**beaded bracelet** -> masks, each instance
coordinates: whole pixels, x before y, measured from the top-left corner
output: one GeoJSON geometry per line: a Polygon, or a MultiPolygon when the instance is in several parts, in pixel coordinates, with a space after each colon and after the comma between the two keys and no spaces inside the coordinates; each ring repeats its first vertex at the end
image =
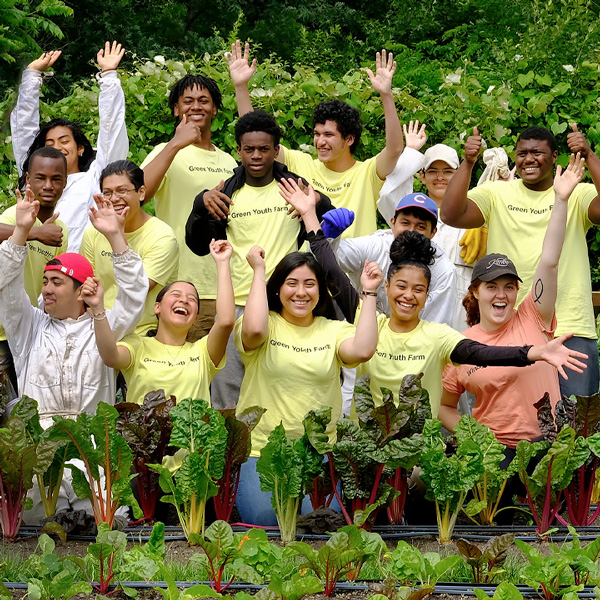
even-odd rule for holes
{"type": "Polygon", "coordinates": [[[90,313],[93,319],[93,320],[98,321],[106,319],[106,311],[103,311],[96,315],[94,313],[90,313]]]}
{"type": "Polygon", "coordinates": [[[362,290],[360,293],[361,296],[368,296],[377,297],[378,295],[379,294],[375,291],[368,291],[362,290]]]}

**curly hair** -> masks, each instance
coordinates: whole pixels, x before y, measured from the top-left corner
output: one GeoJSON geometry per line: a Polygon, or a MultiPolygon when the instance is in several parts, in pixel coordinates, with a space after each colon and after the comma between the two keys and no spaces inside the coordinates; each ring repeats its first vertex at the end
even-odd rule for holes
{"type": "Polygon", "coordinates": [[[479,302],[474,293],[482,282],[480,279],[476,279],[471,282],[462,303],[466,311],[467,319],[467,326],[472,327],[480,322],[481,316],[480,318],[479,302]]]}
{"type": "Polygon", "coordinates": [[[348,104],[339,100],[328,100],[320,104],[315,108],[313,116],[313,127],[318,124],[324,124],[328,121],[332,121],[336,123],[338,129],[344,139],[351,135],[355,137],[350,149],[351,154],[354,154],[359,145],[362,132],[362,123],[359,112],[348,104]]]}
{"type": "Polygon", "coordinates": [[[522,140],[542,140],[547,142],[552,152],[557,151],[557,144],[556,139],[552,132],[545,128],[537,126],[531,126],[522,131],[517,140],[517,143],[522,140]]]}
{"type": "Polygon", "coordinates": [[[436,251],[429,238],[419,233],[412,231],[406,231],[395,238],[390,247],[390,257],[391,263],[387,275],[388,282],[397,271],[406,266],[416,267],[422,269],[427,280],[428,288],[431,281],[431,273],[430,266],[434,263],[436,251]]]}
{"type": "Polygon", "coordinates": [[[258,110],[247,113],[240,118],[235,125],[235,137],[237,145],[241,147],[241,138],[245,133],[254,132],[264,132],[270,135],[273,139],[274,146],[278,146],[281,138],[282,132],[275,119],[272,115],[262,110],[258,110]]]}
{"type": "Polygon", "coordinates": [[[200,75],[187,75],[176,82],[170,92],[168,103],[174,117],[174,109],[178,101],[184,94],[187,89],[192,89],[196,87],[207,90],[214,104],[219,111],[222,107],[222,94],[215,80],[211,78],[200,75]]]}
{"type": "Polygon", "coordinates": [[[26,181],[26,176],[32,156],[36,150],[46,146],[46,138],[48,133],[56,127],[66,127],[70,129],[76,144],[84,149],[82,155],[78,157],[78,168],[81,173],[89,170],[91,164],[95,158],[95,152],[90,142],[83,132],[78,123],[62,118],[56,118],[41,126],[31,145],[28,150],[22,166],[22,172],[18,184],[20,188],[24,188],[26,181]]]}

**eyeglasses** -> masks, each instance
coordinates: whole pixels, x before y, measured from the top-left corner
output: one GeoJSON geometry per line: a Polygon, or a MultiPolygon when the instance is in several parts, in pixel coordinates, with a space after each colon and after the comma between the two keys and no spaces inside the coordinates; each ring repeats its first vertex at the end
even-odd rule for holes
{"type": "Polygon", "coordinates": [[[103,191],[102,194],[105,200],[110,200],[113,196],[116,198],[123,198],[129,193],[136,190],[133,188],[127,189],[123,188],[118,189],[113,191],[109,190],[103,191]]]}
{"type": "Polygon", "coordinates": [[[451,169],[438,170],[436,169],[427,169],[425,172],[426,175],[431,176],[445,177],[446,178],[451,177],[455,172],[455,170],[451,169]]]}

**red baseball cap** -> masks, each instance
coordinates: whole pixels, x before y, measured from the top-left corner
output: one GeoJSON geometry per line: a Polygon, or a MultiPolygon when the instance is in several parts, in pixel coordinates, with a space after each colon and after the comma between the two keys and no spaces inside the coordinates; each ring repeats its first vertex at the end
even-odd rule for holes
{"type": "Polygon", "coordinates": [[[55,257],[55,260],[60,262],[60,264],[47,264],[44,271],[57,270],[79,282],[84,283],[88,277],[93,277],[94,274],[92,266],[86,258],[80,254],[76,253],[64,253],[55,257]]]}

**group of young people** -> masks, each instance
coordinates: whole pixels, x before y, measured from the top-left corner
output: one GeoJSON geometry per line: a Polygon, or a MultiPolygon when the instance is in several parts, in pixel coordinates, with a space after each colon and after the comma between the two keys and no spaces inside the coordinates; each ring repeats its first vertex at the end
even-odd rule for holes
{"type": "Polygon", "coordinates": [[[391,88],[396,64],[385,51],[377,54],[375,72],[366,70],[384,108],[386,145],[378,155],[362,162],[354,158],[363,131],[359,112],[339,99],[322,102],[313,113],[315,157],[283,146],[281,129],[272,115],[253,108],[247,86],[256,68],[247,46],[235,43],[227,57],[240,113],[234,129],[240,163],[211,142],[211,125],[223,101],[213,79],[189,74],[173,85],[168,102],[177,123],[171,140],[154,148],[140,167],[125,159],[128,148],[123,94],[116,71],[124,52],[115,41],[98,52],[100,128],[95,152],[78,125],[61,118],[39,126],[39,93],[44,73],[56,62],[61,52],[47,52],[27,67],[11,119],[14,151],[22,181],[16,204],[0,217],[0,321],[7,333],[1,347],[5,365],[12,356],[16,397],[26,394],[38,400],[43,425],[51,424],[53,415],[70,416],[94,411],[99,401],[114,403],[116,372],[122,373],[127,400],[140,403],[148,392],[160,388],[180,399],[192,396],[210,400],[215,408],[262,406],[267,410],[253,432],[251,457],[242,472],[237,506],[244,522],[266,525],[276,522],[267,495],[261,492],[255,463],[273,428],[282,421],[289,435],[301,435],[304,413],[321,405],[332,406],[331,436],[341,414],[352,414],[352,384],[355,374],[370,373],[373,398],[380,402],[382,386],[397,391],[405,374],[422,373],[434,414],[451,430],[458,421],[457,401],[465,390],[476,396],[472,414],[512,450],[519,440],[540,436],[534,405],[547,391],[555,405],[562,393],[590,394],[598,391],[598,363],[585,232],[600,220],[600,161],[575,125],[567,140],[573,154],[566,169],[556,166],[556,142],[551,132],[535,126],[524,131],[516,142],[516,179],[468,187],[483,141],[477,130],[467,139],[463,163],[451,147],[439,143],[420,154],[427,139],[424,124],[400,124],[391,88]],[[458,243],[466,228],[488,227],[488,254],[473,266],[460,259],[458,243]],[[416,173],[428,194],[411,191],[416,173]],[[595,184],[581,184],[586,163],[595,184]],[[156,217],[141,208],[153,197],[156,217]],[[390,227],[377,230],[377,209],[390,227]]]}

